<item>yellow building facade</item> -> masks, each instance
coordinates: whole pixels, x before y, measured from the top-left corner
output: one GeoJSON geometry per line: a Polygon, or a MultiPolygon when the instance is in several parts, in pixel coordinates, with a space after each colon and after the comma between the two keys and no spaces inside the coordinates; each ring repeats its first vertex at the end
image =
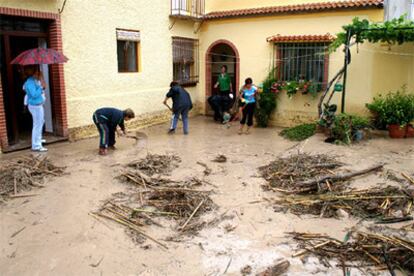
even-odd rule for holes
{"type": "MultiPolygon", "coordinates": [[[[343,7],[305,10],[315,4],[313,0],[210,0],[206,1],[174,0],[110,0],[106,1],[94,0],[26,0],[22,1],[0,0],[0,16],[12,22],[17,17],[31,18],[29,11],[36,12],[37,20],[44,15],[50,16],[61,25],[56,39],[61,39],[61,49],[70,61],[62,66],[63,74],[59,80],[53,73],[50,82],[57,82],[51,89],[60,88],[63,96],[53,101],[60,103],[60,108],[52,112],[56,117],[50,120],[60,136],[78,138],[96,135],[91,119],[94,110],[103,106],[112,106],[120,108],[132,107],[139,118],[132,123],[132,127],[159,123],[169,120],[169,111],[161,104],[169,84],[181,71],[195,80],[187,87],[196,105],[194,113],[209,114],[207,98],[212,93],[214,78],[222,64],[228,64],[235,86],[240,87],[246,77],[252,77],[256,84],[261,83],[275,63],[275,43],[266,41],[270,37],[277,35],[284,37],[334,34],[341,31],[341,26],[349,23],[356,16],[378,22],[383,20],[383,9],[380,0],[371,0],[376,4],[353,7],[343,7]],[[119,72],[119,46],[117,42],[118,29],[137,34],[137,72],[119,72]],[[182,64],[175,64],[181,47],[187,47],[187,40],[197,42],[197,54],[190,57],[182,64]],[[270,12],[254,13],[250,9],[280,7],[270,12]],[[185,39],[183,44],[174,46],[173,41],[176,37],[185,39]],[[301,5],[302,10],[288,10],[287,5],[301,5]],[[219,14],[242,9],[246,12],[231,14],[219,14]]],[[[363,44],[352,50],[352,62],[349,68],[346,112],[365,113],[365,104],[379,93],[397,89],[405,83],[409,89],[414,90],[414,45],[395,46],[363,44]]],[[[277,110],[272,121],[276,125],[287,126],[299,122],[313,120],[317,115],[317,100],[308,95],[296,95],[290,99],[285,95],[280,95],[277,110]]],[[[332,77],[343,64],[343,52],[339,50],[329,55],[326,77],[332,77]]],[[[10,134],[5,135],[10,125],[8,116],[0,117],[0,123],[8,127],[0,127],[0,138],[3,150],[11,146],[10,134]]],[[[339,103],[339,94],[332,99],[334,103],[339,103]]],[[[58,71],[57,66],[52,66],[50,71],[58,71]]],[[[3,96],[8,92],[3,86],[3,96]]],[[[11,33],[3,32],[13,38],[11,33]]]]}

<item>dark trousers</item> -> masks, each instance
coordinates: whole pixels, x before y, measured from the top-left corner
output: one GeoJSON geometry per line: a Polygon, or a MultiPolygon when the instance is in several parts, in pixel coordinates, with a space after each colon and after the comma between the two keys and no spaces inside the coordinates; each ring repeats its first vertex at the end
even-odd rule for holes
{"type": "Polygon", "coordinates": [[[223,114],[224,112],[228,112],[229,108],[231,107],[232,101],[229,96],[229,91],[223,91],[225,92],[220,92],[220,94],[211,96],[208,98],[208,102],[213,110],[214,112],[214,119],[217,121],[222,121],[223,119],[223,114]]]}
{"type": "Polygon", "coordinates": [[[254,103],[248,103],[250,104],[246,104],[242,112],[243,112],[243,116],[241,121],[240,122],[241,126],[242,125],[246,124],[246,120],[247,122],[247,126],[251,127],[253,124],[253,118],[255,110],[255,108],[256,104],[254,103]]]}
{"type": "Polygon", "coordinates": [[[100,136],[99,143],[99,147],[102,148],[108,148],[108,146],[114,146],[116,142],[115,139],[115,131],[117,129],[113,127],[106,122],[102,121],[99,120],[95,114],[94,113],[93,120],[98,130],[100,136]]]}

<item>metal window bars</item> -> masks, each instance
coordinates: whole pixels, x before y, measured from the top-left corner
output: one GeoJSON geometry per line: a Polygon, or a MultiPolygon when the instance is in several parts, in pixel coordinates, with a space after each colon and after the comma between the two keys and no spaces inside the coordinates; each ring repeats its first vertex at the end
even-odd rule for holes
{"type": "Polygon", "coordinates": [[[194,39],[185,38],[179,37],[173,37],[173,79],[178,82],[182,85],[196,85],[199,80],[199,44],[198,40],[194,39]]]}
{"type": "Polygon", "coordinates": [[[327,61],[326,57],[328,49],[328,43],[281,43],[279,44],[275,44],[276,62],[278,77],[279,81],[311,81],[317,85],[321,89],[326,84],[327,68],[327,61]]]}
{"type": "Polygon", "coordinates": [[[171,0],[171,16],[186,17],[198,18],[198,19],[203,17],[205,13],[205,0],[171,0]]]}

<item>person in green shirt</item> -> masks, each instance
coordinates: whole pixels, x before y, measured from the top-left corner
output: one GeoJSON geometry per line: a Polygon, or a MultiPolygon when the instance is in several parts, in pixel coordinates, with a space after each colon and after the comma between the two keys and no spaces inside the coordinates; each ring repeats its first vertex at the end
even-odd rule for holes
{"type": "Polygon", "coordinates": [[[223,65],[221,68],[221,74],[220,74],[216,83],[214,87],[217,88],[219,88],[220,94],[222,96],[229,96],[230,93],[233,93],[232,82],[231,84],[231,79],[227,72],[227,65],[223,65]]]}
{"type": "Polygon", "coordinates": [[[214,88],[219,89],[219,93],[209,98],[209,102],[213,109],[215,114],[214,117],[216,121],[220,121],[222,122],[227,120],[224,117],[225,114],[229,109],[232,103],[233,95],[233,89],[232,85],[231,78],[227,72],[228,67],[224,64],[221,68],[221,72],[216,83],[215,82],[214,88]]]}

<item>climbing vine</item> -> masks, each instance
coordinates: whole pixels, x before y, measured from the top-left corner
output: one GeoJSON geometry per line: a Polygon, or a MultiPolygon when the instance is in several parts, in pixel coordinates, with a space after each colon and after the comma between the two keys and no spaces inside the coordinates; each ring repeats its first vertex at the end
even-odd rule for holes
{"type": "Polygon", "coordinates": [[[387,43],[391,45],[398,44],[402,44],[406,42],[414,42],[414,21],[409,21],[403,15],[399,18],[388,21],[379,23],[374,23],[370,22],[366,19],[354,18],[351,24],[343,26],[344,32],[337,33],[337,38],[330,44],[330,50],[334,51],[343,45],[347,43],[347,32],[349,31],[350,38],[354,38],[355,42],[361,44],[366,41],[373,43],[381,42],[382,43],[387,43]]]}

